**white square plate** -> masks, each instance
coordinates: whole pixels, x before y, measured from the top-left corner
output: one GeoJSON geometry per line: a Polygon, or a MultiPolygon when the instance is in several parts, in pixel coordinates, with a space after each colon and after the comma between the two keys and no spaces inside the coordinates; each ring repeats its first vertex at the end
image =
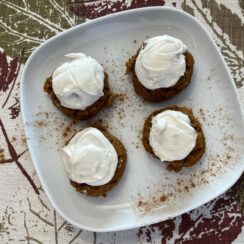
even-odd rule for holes
{"type": "Polygon", "coordinates": [[[233,185],[244,171],[243,155],[243,135],[244,129],[240,106],[234,84],[226,65],[214,42],[204,28],[191,16],[181,11],[164,7],[154,7],[132,10],[111,15],[88,22],[68,30],[48,40],[35,50],[26,64],[21,85],[21,108],[27,136],[29,149],[35,168],[43,187],[51,202],[60,215],[74,225],[92,231],[109,231],[122,230],[150,224],[171,218],[191,210],[207,202],[221,194],[233,185]],[[128,152],[128,161],[124,176],[118,185],[108,194],[107,198],[91,198],[76,192],[69,182],[62,163],[61,149],[64,144],[63,132],[65,126],[71,122],[52,105],[51,101],[47,94],[43,92],[43,85],[46,78],[51,75],[54,69],[66,60],[64,55],[71,52],[82,52],[95,58],[103,65],[109,75],[109,81],[112,91],[119,93],[125,93],[127,97],[124,101],[116,101],[113,107],[106,109],[91,121],[77,124],[75,128],[80,129],[101,118],[109,126],[109,130],[123,142],[128,152]],[[171,100],[156,104],[144,103],[141,98],[135,95],[131,82],[130,77],[125,75],[125,63],[136,51],[146,38],[164,34],[171,35],[183,40],[196,60],[192,81],[188,88],[171,100]],[[201,122],[206,138],[207,150],[203,157],[194,167],[184,170],[179,173],[168,172],[164,164],[153,158],[145,152],[140,139],[144,120],[150,112],[159,108],[174,104],[192,108],[195,115],[201,122]],[[167,197],[165,201],[161,201],[163,196],[167,197]],[[48,112],[47,118],[44,112],[48,112]]]}

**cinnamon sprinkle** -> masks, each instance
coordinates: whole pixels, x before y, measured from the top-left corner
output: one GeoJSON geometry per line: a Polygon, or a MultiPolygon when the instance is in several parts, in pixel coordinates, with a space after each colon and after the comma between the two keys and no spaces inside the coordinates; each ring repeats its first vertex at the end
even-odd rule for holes
{"type": "Polygon", "coordinates": [[[4,149],[0,149],[0,162],[6,160],[5,157],[4,153],[4,149]]]}

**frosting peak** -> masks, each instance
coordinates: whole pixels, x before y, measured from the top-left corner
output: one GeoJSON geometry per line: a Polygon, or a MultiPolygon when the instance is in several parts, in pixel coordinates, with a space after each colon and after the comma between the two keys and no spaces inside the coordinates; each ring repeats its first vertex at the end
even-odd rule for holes
{"type": "Polygon", "coordinates": [[[196,143],[197,134],[195,130],[191,125],[189,117],[185,114],[181,112],[172,110],[166,110],[156,115],[152,120],[152,124],[149,136],[149,142],[152,148],[155,155],[162,161],[170,161],[181,160],[185,158],[192,150],[195,147],[196,143]]]}
{"type": "Polygon", "coordinates": [[[88,57],[82,53],[72,53],[64,55],[70,60],[57,68],[54,72],[52,76],[52,84],[54,92],[63,106],[67,108],[74,109],[84,110],[98,100],[102,96],[104,95],[103,91],[104,85],[104,71],[102,66],[94,58],[88,57]]]}
{"type": "Polygon", "coordinates": [[[156,36],[152,38],[148,39],[144,42],[145,47],[141,49],[137,58],[135,66],[135,71],[139,81],[143,84],[142,85],[148,89],[152,90],[160,88],[166,88],[174,86],[178,82],[179,78],[183,75],[186,69],[186,66],[184,54],[186,50],[185,44],[180,40],[173,37],[166,35],[161,36],[156,36]]]}
{"type": "Polygon", "coordinates": [[[63,149],[63,157],[65,168],[68,173],[69,178],[73,181],[80,183],[85,183],[92,186],[96,186],[103,185],[107,183],[113,178],[118,162],[118,157],[117,153],[115,149],[108,139],[97,128],[90,127],[80,132],[77,133],[71,140],[63,149]]]}

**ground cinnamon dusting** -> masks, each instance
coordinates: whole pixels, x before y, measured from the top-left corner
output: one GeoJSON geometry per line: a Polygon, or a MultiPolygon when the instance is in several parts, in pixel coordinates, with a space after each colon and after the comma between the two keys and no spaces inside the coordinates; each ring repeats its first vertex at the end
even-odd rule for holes
{"type": "Polygon", "coordinates": [[[200,169],[199,171],[195,171],[190,174],[189,173],[189,177],[184,177],[178,178],[174,184],[168,184],[166,189],[170,189],[170,191],[162,194],[166,186],[162,185],[154,186],[152,192],[148,187],[149,193],[148,197],[143,197],[139,194],[136,202],[136,206],[138,209],[140,215],[145,215],[162,206],[162,203],[169,204],[173,200],[177,198],[180,199],[187,193],[188,193],[194,188],[201,185],[209,183],[208,176],[214,176],[216,171],[221,170],[210,166],[206,169],[200,169]]]}
{"type": "Polygon", "coordinates": [[[162,202],[165,202],[167,200],[167,196],[166,195],[162,195],[160,198],[161,203],[162,202]]]}
{"type": "Polygon", "coordinates": [[[185,186],[184,189],[186,192],[189,192],[189,186],[185,186]]]}
{"type": "Polygon", "coordinates": [[[27,139],[24,135],[21,139],[21,141],[22,145],[26,145],[26,141],[28,138],[27,139]]]}
{"type": "Polygon", "coordinates": [[[16,137],[12,137],[11,141],[14,142],[17,140],[16,137]]]}
{"type": "Polygon", "coordinates": [[[49,113],[47,112],[44,113],[46,117],[46,119],[49,119],[49,113]]]}
{"type": "Polygon", "coordinates": [[[114,101],[117,99],[120,101],[124,101],[126,95],[124,94],[119,94],[110,92],[110,96],[108,102],[108,106],[112,106],[114,101]]]}
{"type": "Polygon", "coordinates": [[[146,197],[142,197],[141,194],[138,194],[138,199],[136,205],[137,209],[138,207],[139,213],[140,215],[144,215],[161,206],[162,206],[162,202],[166,202],[172,199],[173,196],[172,193],[164,194],[160,194],[160,190],[158,188],[158,191],[155,191],[150,194],[146,197]]]}
{"type": "MultiPolygon", "coordinates": [[[[14,143],[18,143],[16,144],[20,143],[21,145],[26,147],[26,140],[30,138],[26,138],[25,134],[21,134],[21,135],[17,137],[15,136],[11,137],[11,142],[14,143]]],[[[21,126],[17,123],[16,126],[15,130],[21,126]]],[[[26,125],[29,125],[27,122],[26,125]]]]}
{"type": "Polygon", "coordinates": [[[36,120],[33,125],[35,126],[33,127],[41,128],[42,127],[46,127],[48,125],[46,121],[42,120],[36,120]]]}
{"type": "Polygon", "coordinates": [[[75,128],[72,126],[74,126],[72,122],[70,125],[69,123],[69,125],[65,127],[63,134],[63,137],[71,136],[69,135],[75,131],[75,128]]]}
{"type": "Polygon", "coordinates": [[[200,115],[204,122],[206,121],[206,117],[204,112],[202,108],[200,109],[199,110],[200,115]]]}
{"type": "Polygon", "coordinates": [[[0,162],[5,160],[4,149],[0,149],[0,162]]]}
{"type": "Polygon", "coordinates": [[[138,203],[138,207],[141,207],[143,203],[142,200],[139,200],[138,203]]]}

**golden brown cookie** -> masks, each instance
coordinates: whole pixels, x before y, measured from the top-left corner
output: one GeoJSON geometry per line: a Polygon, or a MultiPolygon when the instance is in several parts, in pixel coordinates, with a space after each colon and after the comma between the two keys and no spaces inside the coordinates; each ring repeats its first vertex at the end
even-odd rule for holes
{"type": "Polygon", "coordinates": [[[108,81],[108,76],[106,72],[104,72],[105,76],[104,81],[104,90],[103,88],[104,95],[98,99],[95,103],[91,105],[84,110],[80,110],[65,108],[67,107],[62,106],[59,100],[55,94],[52,87],[52,77],[47,78],[44,85],[44,91],[48,93],[51,98],[53,104],[66,115],[76,120],[85,120],[89,119],[94,116],[104,107],[109,104],[111,94],[110,91],[108,81]]]}
{"type": "Polygon", "coordinates": [[[145,150],[151,154],[155,157],[158,158],[154,153],[152,147],[150,146],[149,139],[150,130],[152,125],[151,121],[152,121],[153,117],[160,113],[164,111],[169,110],[179,111],[189,116],[190,121],[192,126],[195,130],[197,134],[196,145],[187,157],[181,160],[174,161],[168,162],[167,168],[168,170],[172,170],[176,172],[178,172],[184,167],[189,167],[195,164],[202,156],[205,151],[205,138],[202,129],[201,125],[197,119],[193,116],[192,110],[185,107],[179,107],[174,105],[169,107],[168,107],[157,110],[150,114],[145,121],[143,131],[143,136],[142,140],[145,150]]]}
{"type": "Polygon", "coordinates": [[[174,86],[167,88],[160,88],[153,90],[148,89],[141,84],[136,75],[135,70],[135,65],[137,57],[138,56],[141,49],[141,47],[137,52],[137,54],[133,56],[127,61],[126,66],[127,67],[126,72],[127,74],[132,73],[132,79],[135,92],[146,100],[150,102],[159,102],[170,98],[174,96],[184,89],[188,86],[191,80],[192,73],[193,71],[194,59],[192,55],[189,51],[186,51],[184,55],[185,56],[186,66],[186,70],[184,74],[174,86]]]}
{"type": "Polygon", "coordinates": [[[125,149],[124,146],[120,140],[108,132],[103,128],[101,126],[98,128],[111,143],[114,147],[117,153],[118,157],[118,164],[114,176],[111,180],[111,181],[104,185],[98,186],[93,186],[83,183],[82,184],[74,182],[75,181],[70,181],[71,185],[76,188],[76,190],[88,196],[96,197],[103,196],[105,197],[107,193],[108,192],[117,185],[123,175],[126,164],[127,158],[127,154],[125,149]]]}

